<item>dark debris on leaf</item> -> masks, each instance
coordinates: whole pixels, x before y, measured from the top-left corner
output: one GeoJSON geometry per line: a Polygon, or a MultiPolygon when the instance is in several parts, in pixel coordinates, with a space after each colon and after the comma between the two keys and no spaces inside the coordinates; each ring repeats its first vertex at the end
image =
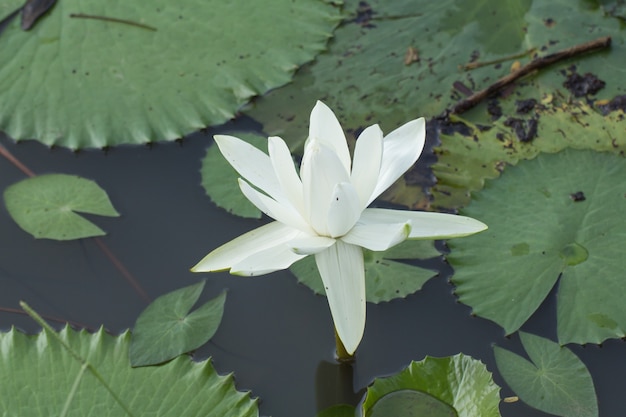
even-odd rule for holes
{"type": "Polygon", "coordinates": [[[356,23],[365,28],[372,28],[376,27],[371,21],[376,13],[372,8],[370,4],[365,1],[360,1],[356,10],[357,14],[355,18],[351,22],[356,23]]]}
{"type": "Polygon", "coordinates": [[[594,74],[588,73],[581,75],[575,72],[573,72],[568,75],[566,81],[562,84],[576,97],[580,97],[588,95],[595,95],[600,90],[605,87],[605,82],[601,80],[596,76],[594,74]]]}
{"type": "Polygon", "coordinates": [[[605,104],[597,105],[598,109],[602,112],[603,115],[606,115],[614,111],[621,110],[626,113],[626,95],[621,95],[613,98],[612,100],[605,104]]]}
{"type": "Polygon", "coordinates": [[[516,100],[515,104],[516,106],[516,112],[522,114],[526,114],[528,113],[535,108],[537,102],[535,99],[531,98],[532,99],[522,100],[516,100]]]}
{"type": "Polygon", "coordinates": [[[512,128],[516,136],[520,142],[531,142],[537,135],[538,119],[532,118],[526,121],[522,119],[510,117],[504,123],[505,126],[512,128]]]}
{"type": "Polygon", "coordinates": [[[427,130],[426,144],[420,158],[420,164],[416,164],[403,175],[403,178],[408,186],[419,186],[423,188],[430,188],[436,184],[436,179],[433,174],[431,167],[437,160],[433,148],[435,144],[440,143],[440,139],[439,134],[440,130],[439,126],[443,123],[440,119],[433,119],[427,123],[427,130]]]}
{"type": "Polygon", "coordinates": [[[453,84],[454,89],[459,92],[465,96],[470,96],[474,93],[471,88],[468,87],[463,83],[459,81],[455,81],[453,84]]]}
{"type": "Polygon", "coordinates": [[[469,126],[462,122],[453,122],[446,118],[438,119],[439,122],[438,125],[442,134],[447,135],[454,135],[456,132],[464,136],[470,137],[474,134],[469,126]]]}
{"type": "Polygon", "coordinates": [[[502,115],[502,109],[500,105],[498,100],[494,99],[488,101],[487,106],[487,111],[489,115],[491,115],[492,120],[496,120],[500,118],[502,115]]]}
{"type": "Polygon", "coordinates": [[[587,200],[583,192],[581,191],[579,191],[571,194],[570,193],[570,198],[575,202],[579,202],[587,200]]]}
{"type": "Polygon", "coordinates": [[[23,5],[22,11],[21,28],[26,31],[31,29],[40,18],[44,15],[56,4],[56,0],[43,0],[41,1],[28,1],[23,5]]]}

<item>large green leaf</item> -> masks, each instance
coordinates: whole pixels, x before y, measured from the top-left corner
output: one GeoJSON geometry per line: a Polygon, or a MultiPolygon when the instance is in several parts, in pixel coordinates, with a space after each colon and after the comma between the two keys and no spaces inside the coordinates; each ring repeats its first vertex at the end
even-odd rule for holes
{"type": "Polygon", "coordinates": [[[374,404],[366,415],[368,417],[387,417],[391,416],[414,417],[420,417],[424,416],[433,417],[458,417],[454,408],[437,398],[423,392],[412,390],[400,390],[384,395],[374,404]]]}
{"type": "Polygon", "coordinates": [[[373,123],[382,123],[384,132],[419,116],[435,116],[464,96],[452,85],[460,83],[475,91],[485,88],[499,78],[508,74],[513,55],[533,50],[529,57],[540,56],[605,35],[612,35],[614,42],[610,53],[578,57],[524,82],[532,83],[531,90],[551,91],[563,89],[564,76],[558,70],[575,62],[581,71],[591,69],[590,65],[601,66],[603,79],[607,79],[606,97],[612,97],[623,90],[624,66],[620,63],[624,53],[624,36],[619,19],[608,17],[599,9],[580,8],[574,13],[563,14],[563,10],[572,8],[569,0],[479,0],[470,2],[459,0],[426,1],[402,0],[391,2],[373,0],[366,3],[354,1],[345,2],[348,15],[337,30],[328,52],[319,56],[315,62],[301,69],[291,84],[276,90],[259,100],[248,110],[249,114],[263,122],[267,133],[283,135],[293,149],[299,148],[307,136],[308,113],[317,99],[321,99],[334,109],[349,131],[356,132],[373,123]],[[483,62],[497,61],[470,71],[462,71],[458,67],[475,60],[483,62]]]}
{"type": "MultiPolygon", "coordinates": [[[[79,148],[175,139],[202,127],[222,123],[233,117],[238,108],[252,97],[289,82],[296,67],[310,60],[323,49],[338,19],[338,7],[323,0],[270,0],[262,2],[185,0],[177,2],[163,0],[139,1],[62,0],[29,31],[22,31],[16,18],[0,35],[0,128],[17,140],[35,138],[44,143],[79,148]],[[74,13],[128,20],[150,26],[153,30],[118,22],[71,17],[74,13]]],[[[0,11],[5,15],[22,4],[24,0],[9,0],[0,5],[0,11]]]]}
{"type": "Polygon", "coordinates": [[[494,346],[494,352],[497,365],[501,375],[507,383],[520,398],[529,405],[544,412],[565,417],[598,417],[598,405],[592,379],[587,369],[577,356],[568,349],[557,344],[547,339],[526,333],[520,332],[520,337],[523,345],[531,360],[530,361],[507,350],[494,346]]]}
{"type": "Polygon", "coordinates": [[[619,18],[626,19],[626,3],[622,0],[588,0],[590,7],[602,7],[603,11],[606,13],[619,18]]]}
{"type": "MultiPolygon", "coordinates": [[[[625,53],[624,33],[619,19],[608,16],[600,9],[580,7],[575,13],[562,14],[562,10],[572,8],[571,2],[564,0],[479,0],[470,2],[459,0],[426,1],[402,0],[391,2],[373,0],[368,2],[347,1],[344,8],[347,13],[343,23],[336,31],[328,52],[320,55],[315,62],[300,69],[291,84],[271,92],[257,101],[247,109],[248,114],[262,122],[267,133],[280,136],[287,140],[292,150],[299,150],[307,136],[308,115],[316,99],[321,99],[336,111],[351,140],[368,125],[380,123],[385,133],[418,116],[435,116],[465,96],[459,90],[479,91],[507,74],[515,58],[526,64],[530,59],[606,35],[614,36],[611,52],[583,55],[556,65],[525,78],[522,96],[508,92],[510,107],[515,105],[515,100],[529,96],[539,100],[558,91],[569,94],[563,86],[565,69],[575,64],[580,72],[603,70],[598,74],[608,85],[601,93],[604,99],[623,93],[624,66],[620,62],[625,53]],[[488,64],[467,72],[458,68],[475,60],[488,64]]],[[[414,208],[423,207],[425,200],[420,187],[413,184],[405,177],[383,194],[382,199],[414,208]]]]}
{"type": "MultiPolygon", "coordinates": [[[[376,252],[364,249],[366,292],[367,302],[378,303],[398,298],[403,298],[419,290],[427,280],[436,275],[434,271],[394,260],[426,259],[441,255],[434,247],[434,241],[420,240],[408,240],[384,252],[376,252]]],[[[309,256],[299,261],[290,267],[290,271],[297,277],[298,281],[309,287],[317,294],[325,294],[324,286],[313,256],[309,256]]]]}
{"type": "Polygon", "coordinates": [[[367,390],[367,394],[362,406],[363,415],[367,417],[382,416],[381,412],[393,410],[397,412],[386,415],[409,416],[425,415],[432,416],[485,417],[499,417],[499,387],[493,382],[492,377],[483,363],[465,355],[459,354],[451,357],[439,358],[427,357],[419,362],[412,362],[406,369],[395,375],[385,378],[377,378],[367,390]],[[423,407],[431,407],[433,414],[414,414],[423,407]],[[450,408],[456,412],[451,415],[450,408]]]}
{"type": "Polygon", "coordinates": [[[441,147],[436,150],[438,160],[433,169],[438,181],[432,190],[434,207],[452,209],[467,205],[470,198],[470,192],[480,190],[483,186],[485,179],[497,178],[507,165],[517,164],[521,160],[532,159],[541,152],[554,153],[569,147],[579,149],[588,149],[613,152],[619,154],[626,152],[626,137],[621,114],[615,112],[604,117],[584,103],[553,103],[545,105],[539,104],[534,116],[538,122],[537,129],[537,137],[530,141],[523,142],[518,139],[514,126],[507,126],[506,120],[500,120],[494,123],[492,128],[486,131],[469,122],[456,119],[457,123],[450,126],[444,126],[444,132],[440,135],[441,147]]]}
{"type": "Polygon", "coordinates": [[[539,306],[560,278],[557,300],[557,330],[560,343],[599,343],[606,339],[625,336],[626,318],[623,296],[626,292],[626,260],[622,250],[626,235],[624,216],[626,208],[626,162],[623,157],[589,151],[568,150],[555,154],[544,154],[506,170],[498,180],[487,182],[483,190],[474,194],[472,202],[462,213],[489,224],[489,230],[468,239],[450,241],[451,254],[447,258],[456,271],[452,278],[460,301],[472,307],[474,314],[490,319],[501,325],[508,334],[516,331],[539,306]]]}
{"type": "Polygon", "coordinates": [[[109,216],[119,216],[118,212],[113,207],[105,191],[93,181],[75,176],[63,174],[48,174],[26,179],[12,185],[5,190],[4,195],[5,204],[10,215],[21,228],[36,238],[45,238],[59,240],[69,240],[104,235],[104,231],[94,224],[77,214],[75,212],[109,216]]]}
{"type": "MultiPolygon", "coordinates": [[[[130,332],[114,337],[101,330],[92,335],[85,331],[77,332],[67,327],[59,333],[60,338],[92,365],[118,398],[132,413],[133,417],[148,416],[178,416],[251,417],[258,416],[256,401],[250,399],[249,394],[235,391],[232,374],[225,376],[218,375],[209,361],[195,363],[186,356],[182,356],[162,366],[131,368],[128,358],[130,332]]],[[[66,417],[79,416],[115,417],[127,415],[113,396],[93,374],[86,372],[80,363],[47,331],[31,337],[13,329],[6,333],[0,333],[0,373],[2,377],[0,384],[0,415],[16,415],[34,417],[46,417],[60,415],[67,408],[66,417]]]]}
{"type": "MultiPolygon", "coordinates": [[[[488,58],[521,51],[525,22],[523,16],[531,1],[507,1],[505,6],[501,1],[474,1],[469,13],[465,2],[457,0],[427,1],[402,0],[391,2],[372,0],[365,4],[355,1],[346,2],[347,15],[342,26],[337,29],[329,51],[319,56],[315,62],[299,71],[292,83],[261,98],[249,112],[254,117],[262,121],[268,133],[283,135],[293,149],[299,148],[307,136],[308,114],[318,98],[333,108],[348,131],[356,132],[373,123],[381,123],[385,132],[420,116],[432,116],[438,114],[450,103],[453,82],[462,78],[468,83],[473,76],[459,72],[457,66],[469,61],[474,50],[488,58]],[[405,56],[411,47],[417,52],[417,61],[405,63],[405,56]],[[507,15],[502,17],[506,24],[501,24],[491,16],[495,9],[507,15]],[[485,40],[484,45],[476,40],[485,40]],[[471,14],[475,22],[467,17],[471,14]]],[[[495,80],[504,71],[486,67],[472,75],[483,80],[495,80]]]]}
{"type": "Polygon", "coordinates": [[[152,302],[140,315],[135,324],[129,353],[131,366],[143,366],[161,363],[202,346],[214,335],[218,328],[222,318],[226,296],[225,292],[214,299],[207,302],[192,312],[189,311],[197,301],[205,285],[205,280],[198,283],[161,296],[152,302]]]}

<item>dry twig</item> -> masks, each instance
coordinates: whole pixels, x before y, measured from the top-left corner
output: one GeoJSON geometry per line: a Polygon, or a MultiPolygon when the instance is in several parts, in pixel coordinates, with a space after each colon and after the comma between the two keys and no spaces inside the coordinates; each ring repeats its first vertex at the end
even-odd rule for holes
{"type": "Polygon", "coordinates": [[[528,74],[532,72],[546,67],[556,62],[582,54],[609,47],[611,43],[611,37],[603,37],[596,40],[577,45],[552,54],[537,58],[515,71],[501,78],[485,89],[475,93],[465,99],[458,102],[449,110],[448,114],[460,114],[472,108],[484,99],[528,74]]]}

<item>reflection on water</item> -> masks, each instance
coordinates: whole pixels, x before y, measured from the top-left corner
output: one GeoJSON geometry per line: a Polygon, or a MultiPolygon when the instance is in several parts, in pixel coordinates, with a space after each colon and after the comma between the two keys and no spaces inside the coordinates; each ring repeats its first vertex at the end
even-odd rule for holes
{"type": "Polygon", "coordinates": [[[317,410],[318,412],[339,404],[357,404],[361,399],[365,392],[364,388],[355,390],[354,383],[353,366],[349,363],[344,363],[321,361],[318,365],[315,377],[315,386],[317,410]]]}

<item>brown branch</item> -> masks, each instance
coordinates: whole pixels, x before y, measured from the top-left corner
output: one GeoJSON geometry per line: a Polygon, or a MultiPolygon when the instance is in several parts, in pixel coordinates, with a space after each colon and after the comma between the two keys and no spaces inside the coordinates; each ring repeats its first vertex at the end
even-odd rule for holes
{"type": "Polygon", "coordinates": [[[485,89],[475,93],[465,99],[458,102],[449,110],[449,114],[460,114],[472,108],[487,97],[534,71],[544,68],[556,62],[582,54],[609,47],[611,43],[611,37],[603,37],[596,40],[577,45],[552,54],[537,58],[533,60],[519,69],[501,78],[485,89]]]}
{"type": "Polygon", "coordinates": [[[78,18],[99,20],[104,21],[124,24],[133,26],[141,28],[152,31],[157,31],[157,28],[147,25],[129,20],[109,17],[103,16],[91,15],[80,13],[74,13],[69,15],[71,19],[72,18],[78,18]]]}
{"type": "Polygon", "coordinates": [[[149,303],[152,300],[134,277],[117,258],[99,237],[92,238],[101,250],[125,278],[128,282],[135,290],[145,301],[149,303]]]}
{"type": "Polygon", "coordinates": [[[479,62],[480,61],[473,62],[463,65],[459,65],[459,69],[467,71],[490,65],[497,64],[512,60],[512,59],[521,58],[534,52],[536,48],[532,48],[528,50],[520,53],[507,56],[497,59],[489,61],[485,61],[479,62]]]}
{"type": "Polygon", "coordinates": [[[32,171],[25,165],[20,161],[2,145],[0,145],[0,155],[4,157],[26,175],[29,177],[34,177],[35,175],[33,171],[32,171]]]}

